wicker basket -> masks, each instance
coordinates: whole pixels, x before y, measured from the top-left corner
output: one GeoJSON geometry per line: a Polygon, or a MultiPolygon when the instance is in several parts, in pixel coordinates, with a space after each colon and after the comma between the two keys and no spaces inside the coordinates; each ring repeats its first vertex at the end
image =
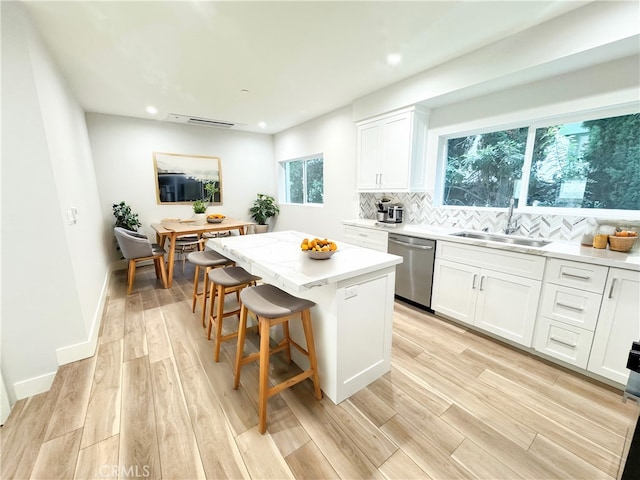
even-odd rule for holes
{"type": "Polygon", "coordinates": [[[621,237],[610,235],[609,238],[609,246],[610,250],[621,252],[626,252],[630,251],[633,247],[638,237],[639,236],[627,237],[621,237]]]}

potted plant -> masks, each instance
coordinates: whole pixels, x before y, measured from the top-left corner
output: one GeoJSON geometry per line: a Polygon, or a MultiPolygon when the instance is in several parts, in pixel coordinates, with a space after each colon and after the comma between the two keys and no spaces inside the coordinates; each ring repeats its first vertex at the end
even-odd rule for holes
{"type": "Polygon", "coordinates": [[[118,204],[113,204],[112,206],[113,214],[116,220],[115,227],[121,227],[131,231],[137,231],[138,227],[142,225],[139,220],[137,213],[133,213],[130,206],[128,206],[123,200],[118,204]]]}
{"type": "Polygon", "coordinates": [[[279,208],[275,202],[275,198],[271,196],[263,194],[257,194],[257,197],[254,201],[253,205],[249,210],[252,218],[257,222],[258,226],[255,227],[256,233],[262,232],[266,232],[268,229],[267,221],[272,217],[279,213],[279,208]]]}
{"type": "Polygon", "coordinates": [[[195,216],[196,224],[201,225],[206,224],[206,217],[205,213],[206,211],[207,205],[204,200],[200,199],[193,202],[192,206],[195,216]]]}

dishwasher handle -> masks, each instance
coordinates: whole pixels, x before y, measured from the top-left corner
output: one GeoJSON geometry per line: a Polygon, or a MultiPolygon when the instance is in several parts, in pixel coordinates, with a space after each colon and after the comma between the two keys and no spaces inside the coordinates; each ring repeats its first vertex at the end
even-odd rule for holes
{"type": "Polygon", "coordinates": [[[392,239],[388,239],[389,243],[392,243],[400,245],[411,248],[422,250],[432,250],[434,246],[428,245],[418,245],[400,241],[392,239]]]}

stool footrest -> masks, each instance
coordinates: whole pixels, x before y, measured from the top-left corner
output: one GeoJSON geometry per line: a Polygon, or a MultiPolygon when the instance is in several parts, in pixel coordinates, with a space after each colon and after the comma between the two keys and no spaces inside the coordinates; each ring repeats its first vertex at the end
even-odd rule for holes
{"type": "Polygon", "coordinates": [[[267,397],[270,397],[280,392],[281,391],[299,383],[306,379],[311,377],[315,373],[311,370],[307,370],[303,372],[268,389],[267,392],[267,397]]]}

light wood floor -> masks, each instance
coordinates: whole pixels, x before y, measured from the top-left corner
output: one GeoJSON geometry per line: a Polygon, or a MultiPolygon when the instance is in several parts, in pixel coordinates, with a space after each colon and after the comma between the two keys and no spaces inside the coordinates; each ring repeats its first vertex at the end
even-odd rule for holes
{"type": "MultiPolygon", "coordinates": [[[[111,285],[95,357],[61,367],[50,391],[18,402],[2,430],[2,478],[179,478],[277,478],[372,478],[587,479],[616,478],[625,439],[639,412],[633,401],[623,405],[620,393],[573,373],[397,302],[394,320],[392,369],[388,374],[338,406],[327,399],[315,401],[309,380],[270,399],[267,435],[257,433],[257,364],[244,367],[241,389],[233,391],[231,359],[236,349],[232,341],[224,344],[220,363],[213,363],[213,342],[207,341],[198,314],[190,312],[191,269],[182,274],[177,266],[173,289],[163,290],[154,276],[152,267],[140,267],[132,296],[125,296],[125,272],[116,272],[111,285]]],[[[272,380],[290,372],[290,366],[273,361],[272,380]]]]}

